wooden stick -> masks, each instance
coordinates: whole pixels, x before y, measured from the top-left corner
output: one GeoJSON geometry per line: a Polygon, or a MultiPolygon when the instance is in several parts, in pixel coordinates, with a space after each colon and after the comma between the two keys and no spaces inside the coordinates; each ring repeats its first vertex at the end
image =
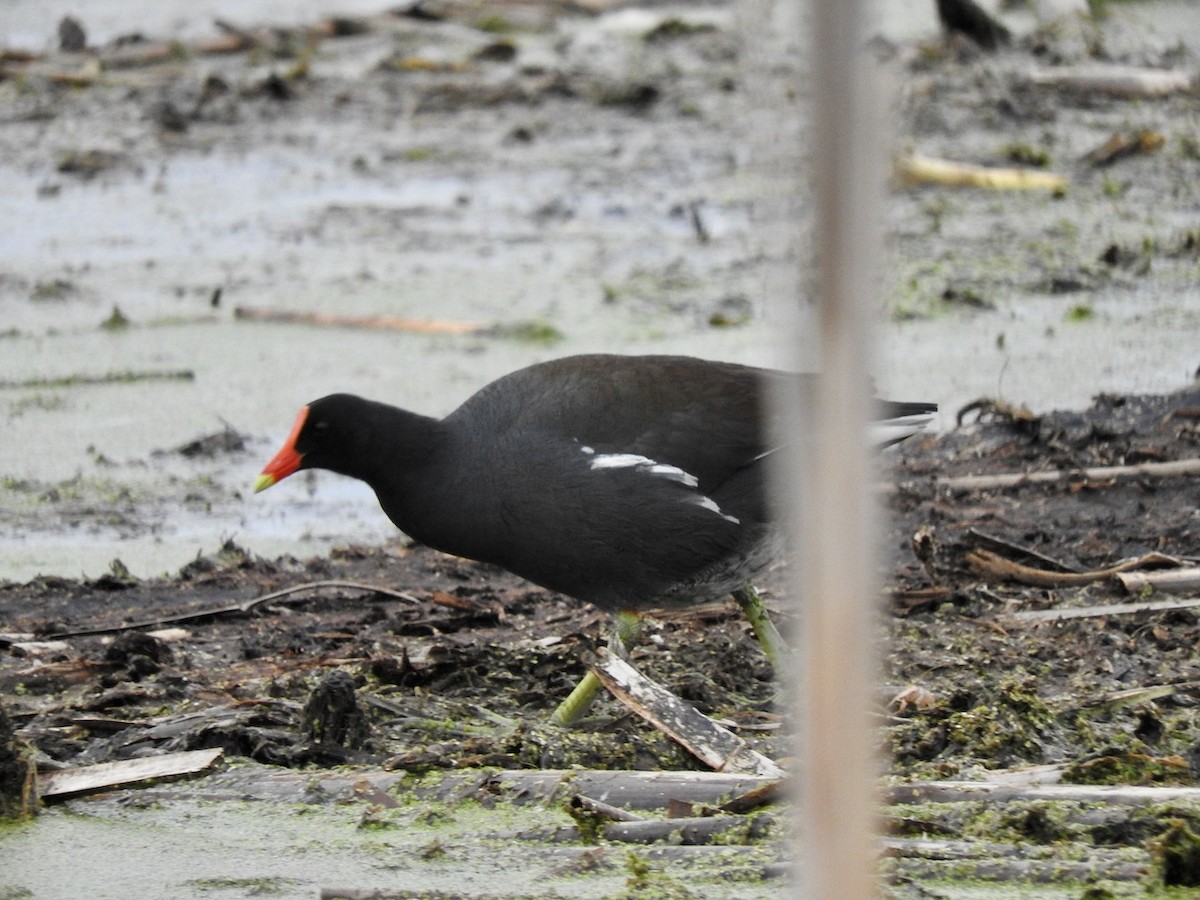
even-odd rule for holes
{"type": "Polygon", "coordinates": [[[1036,885],[1090,882],[1099,879],[1126,882],[1146,880],[1147,867],[1144,861],[1132,862],[1117,848],[1091,848],[1086,859],[1077,860],[1022,858],[1014,855],[1011,845],[998,842],[919,838],[888,838],[881,841],[885,856],[908,861],[899,870],[915,884],[945,878],[950,883],[967,883],[977,880],[982,883],[1036,885]]]}
{"type": "Polygon", "coordinates": [[[571,806],[593,813],[614,822],[631,822],[644,821],[644,817],[632,812],[582,794],[576,794],[568,801],[571,806]]]}
{"type": "Polygon", "coordinates": [[[195,51],[202,54],[219,55],[237,53],[247,49],[250,45],[244,38],[236,34],[227,32],[220,35],[199,40],[195,46],[195,51]]]}
{"type": "Polygon", "coordinates": [[[170,62],[176,58],[178,53],[177,45],[164,41],[131,44],[117,48],[103,54],[100,59],[106,71],[144,67],[170,62]]]}
{"type": "Polygon", "coordinates": [[[1087,702],[1087,706],[1097,706],[1110,710],[1123,709],[1134,705],[1172,696],[1182,688],[1194,686],[1194,682],[1184,681],[1177,684],[1168,684],[1137,687],[1108,693],[1094,701],[1087,702]]]}
{"type": "Polygon", "coordinates": [[[914,155],[899,158],[894,165],[895,178],[904,185],[930,184],[955,187],[976,187],[1000,190],[1046,189],[1057,192],[1064,191],[1069,183],[1064,176],[1037,170],[1003,167],[985,167],[914,155]]]}
{"type": "Polygon", "coordinates": [[[1095,167],[1109,166],[1123,158],[1138,154],[1145,154],[1158,151],[1166,142],[1162,134],[1147,129],[1128,136],[1121,132],[1116,132],[1103,143],[1082,157],[1080,161],[1095,167]]]}
{"type": "Polygon", "coordinates": [[[779,780],[750,775],[697,771],[660,771],[564,769],[534,769],[444,772],[437,779],[403,785],[407,772],[375,769],[350,771],[326,770],[315,772],[252,766],[232,769],[214,775],[205,785],[206,796],[298,803],[315,795],[336,798],[351,797],[362,791],[361,778],[383,791],[395,790],[402,802],[406,796],[455,803],[474,797],[500,797],[519,805],[557,803],[577,793],[600,798],[617,807],[638,810],[663,810],[671,800],[715,806],[735,796],[779,780]]]}
{"type": "Polygon", "coordinates": [[[1176,70],[1159,70],[1113,65],[1115,66],[1063,67],[1035,70],[1027,74],[1026,78],[1030,84],[1088,92],[1103,93],[1114,97],[1133,98],[1159,98],[1175,93],[1185,93],[1193,90],[1196,82],[1195,73],[1176,70]]]}
{"type": "Polygon", "coordinates": [[[935,479],[933,483],[936,487],[956,492],[971,492],[1059,482],[1100,482],[1126,478],[1164,478],[1200,474],[1200,459],[1192,458],[1159,462],[1149,462],[1130,465],[1096,467],[1068,470],[1051,470],[1034,472],[963,476],[935,479]]]}
{"type": "Polygon", "coordinates": [[[642,675],[624,660],[606,650],[601,653],[601,661],[594,671],[604,685],[619,701],[674,740],[716,771],[748,773],[782,778],[783,771],[771,760],[749,747],[745,741],[685,703],[669,691],[642,675]]]}
{"type": "Polygon", "coordinates": [[[206,772],[222,760],[224,751],[220,748],[186,751],[139,759],[125,760],[60,770],[38,776],[39,795],[44,799],[54,797],[61,798],[83,795],[149,781],[154,781],[206,772]]]}
{"type": "Polygon", "coordinates": [[[891,786],[884,791],[888,803],[899,804],[991,801],[1000,802],[1038,800],[1069,801],[1098,804],[1146,805],[1163,803],[1200,802],[1200,787],[1103,786],[1063,784],[1037,784],[1025,786],[984,782],[914,782],[909,784],[891,786]]]}
{"type": "Polygon", "coordinates": [[[1040,587],[1058,587],[1083,585],[1106,579],[1130,570],[1151,565],[1160,565],[1171,559],[1161,554],[1151,553],[1110,567],[1084,572],[1070,572],[1050,571],[1016,563],[988,550],[976,549],[965,554],[965,561],[973,571],[985,577],[1000,578],[1040,587]]]}
{"type": "Polygon", "coordinates": [[[386,791],[373,784],[366,778],[360,778],[353,785],[354,794],[361,799],[373,805],[389,809],[401,808],[403,804],[386,791]]]}
{"type": "Polygon", "coordinates": [[[1128,593],[1139,594],[1148,588],[1173,593],[1180,593],[1194,591],[1200,588],[1200,569],[1195,567],[1158,572],[1135,572],[1121,573],[1116,576],[1128,593]]]}
{"type": "Polygon", "coordinates": [[[763,785],[741,794],[722,804],[720,808],[723,812],[738,814],[747,812],[760,806],[781,802],[787,799],[787,793],[791,788],[790,782],[785,779],[763,785]]]}
{"type": "Polygon", "coordinates": [[[249,321],[311,325],[316,326],[398,331],[414,333],[452,334],[456,335],[481,333],[489,330],[489,326],[478,323],[403,318],[387,316],[346,316],[337,314],[261,309],[246,307],[238,307],[233,311],[236,319],[249,321]]]}
{"type": "Polygon", "coordinates": [[[608,840],[629,843],[651,843],[662,840],[688,845],[709,843],[714,837],[737,827],[755,826],[764,831],[774,822],[773,817],[766,815],[755,817],[729,815],[723,816],[614,823],[604,826],[603,835],[608,840]]]}
{"type": "Polygon", "coordinates": [[[71,72],[59,70],[48,72],[45,76],[52,82],[69,87],[81,88],[90,87],[100,79],[102,73],[98,64],[94,61],[79,70],[71,72]]]}
{"type": "Polygon", "coordinates": [[[1137,603],[1116,604],[1071,608],[1058,608],[1024,611],[1004,614],[1000,617],[1006,621],[1053,621],[1086,618],[1095,618],[1118,615],[1125,615],[1200,607],[1200,598],[1148,601],[1137,603]]]}

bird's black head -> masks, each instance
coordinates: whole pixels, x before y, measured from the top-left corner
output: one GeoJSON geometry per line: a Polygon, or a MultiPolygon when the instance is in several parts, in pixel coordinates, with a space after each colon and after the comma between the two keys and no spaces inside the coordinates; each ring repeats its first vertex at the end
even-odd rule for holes
{"type": "Polygon", "coordinates": [[[359,397],[347,394],[333,394],[312,402],[300,410],[291,432],[282,447],[266,466],[255,482],[255,492],[263,490],[301,469],[321,468],[361,478],[358,462],[366,458],[374,404],[359,397]]]}

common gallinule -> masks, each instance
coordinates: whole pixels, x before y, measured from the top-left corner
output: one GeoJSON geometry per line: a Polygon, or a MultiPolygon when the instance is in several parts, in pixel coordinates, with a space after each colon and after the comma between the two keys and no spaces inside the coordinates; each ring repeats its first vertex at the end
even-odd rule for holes
{"type": "MultiPolygon", "coordinates": [[[[385,513],[407,535],[444,552],[496,564],[539,585],[591,603],[618,616],[618,639],[628,644],[639,610],[692,604],[733,593],[744,606],[754,603],[749,581],[772,561],[778,550],[765,484],[769,444],[766,387],[772,380],[810,377],[727,363],[672,356],[583,355],[528,366],[490,383],[441,420],[347,394],[326,396],[302,408],[285,443],[255,482],[256,493],[302,468],[322,468],[362,480],[372,487],[385,513]]],[[[934,404],[884,402],[882,424],[892,426],[880,443],[898,442],[927,424],[934,404]]],[[[580,688],[555,713],[556,722],[575,719],[596,691],[594,684],[580,688]]],[[[759,637],[769,620],[754,621],[759,637]]]]}

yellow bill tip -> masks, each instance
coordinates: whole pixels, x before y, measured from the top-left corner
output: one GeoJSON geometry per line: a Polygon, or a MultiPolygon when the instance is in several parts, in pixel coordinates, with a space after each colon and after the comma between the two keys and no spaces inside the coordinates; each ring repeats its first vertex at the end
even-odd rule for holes
{"type": "Polygon", "coordinates": [[[275,484],[277,479],[269,473],[263,472],[256,479],[254,483],[253,492],[256,493],[260,492],[275,484]]]}

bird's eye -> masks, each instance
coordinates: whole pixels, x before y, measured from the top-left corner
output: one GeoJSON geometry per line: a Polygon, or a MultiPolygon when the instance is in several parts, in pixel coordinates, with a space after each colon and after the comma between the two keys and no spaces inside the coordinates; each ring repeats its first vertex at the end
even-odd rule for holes
{"type": "Polygon", "coordinates": [[[317,433],[324,433],[328,432],[330,425],[327,420],[317,420],[313,425],[313,430],[317,433]]]}

